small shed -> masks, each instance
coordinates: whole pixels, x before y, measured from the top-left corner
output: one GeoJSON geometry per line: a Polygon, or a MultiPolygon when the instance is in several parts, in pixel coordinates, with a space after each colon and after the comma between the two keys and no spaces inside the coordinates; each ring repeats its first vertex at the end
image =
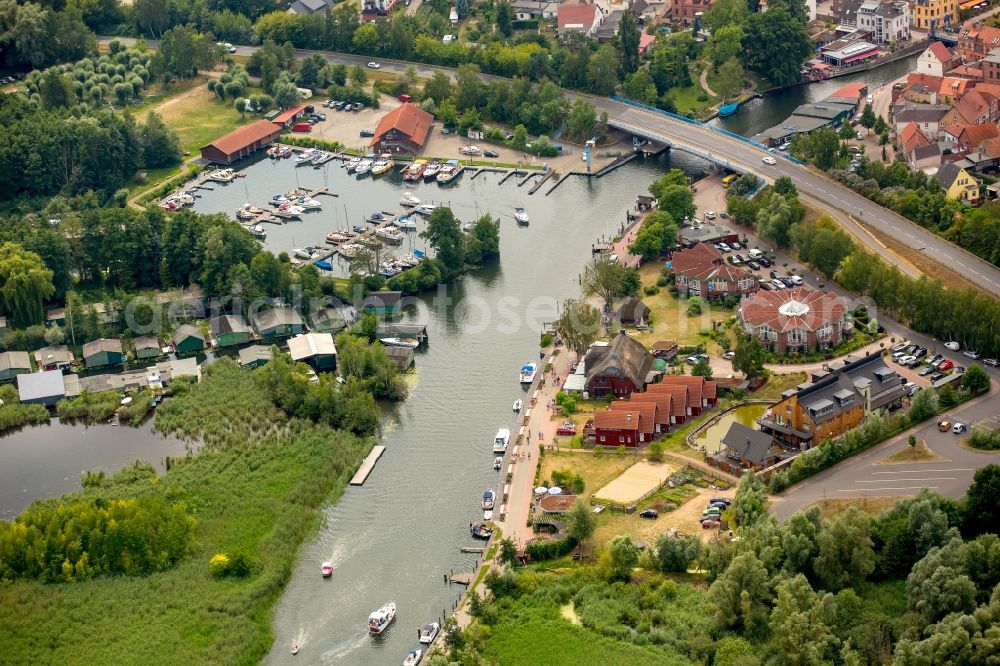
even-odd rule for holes
{"type": "Polygon", "coordinates": [[[304,328],[302,319],[298,312],[292,308],[282,306],[258,312],[252,316],[253,327],[261,338],[269,339],[293,336],[303,332],[304,328]]]}
{"type": "Polygon", "coordinates": [[[404,372],[410,369],[414,364],[414,353],[412,348],[401,346],[386,346],[384,350],[387,358],[394,362],[400,370],[404,372]]]}
{"type": "Polygon", "coordinates": [[[336,368],[336,349],[332,335],[328,333],[307,333],[295,336],[287,341],[291,357],[295,361],[305,362],[318,371],[328,371],[336,368]]]}
{"type": "Polygon", "coordinates": [[[74,356],[66,345],[54,345],[34,351],[35,363],[39,370],[45,370],[62,369],[70,367],[74,360],[74,356]]]}
{"type": "Polygon", "coordinates": [[[678,348],[678,342],[671,340],[660,340],[653,343],[650,350],[654,357],[658,359],[662,359],[668,361],[672,359],[676,356],[678,348]]]}
{"type": "Polygon", "coordinates": [[[272,360],[273,354],[270,347],[262,345],[253,345],[239,350],[239,360],[241,367],[249,369],[254,369],[262,366],[272,360]]]}
{"type": "Polygon", "coordinates": [[[380,316],[392,317],[400,315],[401,307],[402,291],[378,291],[369,293],[366,297],[363,303],[363,311],[366,313],[374,313],[380,316]]]}
{"type": "Polygon", "coordinates": [[[248,343],[251,338],[251,331],[245,319],[240,315],[221,315],[211,319],[209,323],[212,336],[217,347],[229,347],[248,343]]]}
{"type": "Polygon", "coordinates": [[[204,336],[198,328],[192,325],[185,324],[177,328],[171,339],[172,343],[177,354],[189,354],[204,350],[206,345],[204,336]]]}
{"type": "Polygon", "coordinates": [[[135,339],[133,343],[134,353],[136,359],[143,359],[156,358],[161,355],[161,348],[159,339],[155,336],[140,336],[135,339]]]}
{"type": "Polygon", "coordinates": [[[341,308],[335,307],[327,307],[316,312],[312,317],[312,324],[311,329],[316,332],[332,333],[336,333],[344,329],[348,323],[345,314],[341,308]]]}
{"type": "Polygon", "coordinates": [[[50,327],[53,326],[65,326],[65,308],[52,308],[46,311],[46,325],[50,327]]]}
{"type": "Polygon", "coordinates": [[[121,340],[101,338],[84,344],[82,350],[83,358],[87,368],[94,368],[115,365],[122,365],[125,361],[125,356],[122,345],[121,340]]]}
{"type": "Polygon", "coordinates": [[[0,354],[0,381],[10,381],[19,375],[31,372],[31,364],[29,354],[23,351],[7,351],[0,354]]]}
{"type": "Polygon", "coordinates": [[[19,398],[22,403],[29,404],[42,404],[48,406],[53,406],[66,395],[64,376],[60,370],[50,370],[23,374],[17,376],[19,398]]]}
{"type": "Polygon", "coordinates": [[[753,469],[758,470],[776,463],[780,458],[777,452],[773,437],[769,434],[750,428],[739,423],[733,423],[721,441],[726,450],[725,455],[731,471],[738,473],[738,469],[753,469]]]}
{"type": "Polygon", "coordinates": [[[630,325],[640,327],[647,326],[650,313],[650,309],[643,301],[638,298],[633,296],[628,296],[622,303],[616,312],[617,319],[624,325],[630,325]]]}

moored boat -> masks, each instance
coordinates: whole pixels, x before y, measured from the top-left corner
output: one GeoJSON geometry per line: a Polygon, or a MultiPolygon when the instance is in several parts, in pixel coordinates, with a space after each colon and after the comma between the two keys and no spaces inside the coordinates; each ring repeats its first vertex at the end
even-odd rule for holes
{"type": "Polygon", "coordinates": [[[374,162],[371,168],[371,172],[373,176],[379,176],[386,173],[392,169],[395,164],[388,154],[383,154],[379,159],[374,162]]]}
{"type": "Polygon", "coordinates": [[[463,169],[462,165],[456,160],[448,160],[445,165],[442,166],[437,176],[437,181],[439,185],[448,185],[455,181],[460,176],[463,169]]]}
{"type": "Polygon", "coordinates": [[[730,116],[735,113],[738,108],[738,103],[731,103],[720,106],[717,114],[721,117],[726,117],[730,116]]]}
{"type": "Polygon", "coordinates": [[[304,165],[310,163],[317,151],[313,148],[309,148],[304,150],[295,157],[294,162],[297,166],[304,165]]]}
{"type": "Polygon", "coordinates": [[[493,453],[497,454],[501,454],[505,452],[510,438],[510,430],[506,428],[500,428],[496,433],[493,446],[493,453]]]}
{"type": "Polygon", "coordinates": [[[403,178],[407,181],[413,182],[421,179],[428,164],[426,160],[417,159],[404,170],[403,178]]]}
{"type": "Polygon", "coordinates": [[[250,233],[256,238],[263,240],[266,236],[266,232],[262,224],[256,224],[249,228],[250,233]]]}
{"type": "Polygon", "coordinates": [[[395,618],[396,610],[396,606],[394,602],[389,602],[377,610],[371,613],[368,620],[368,630],[370,635],[376,636],[382,634],[390,625],[395,618]]]}
{"type": "Polygon", "coordinates": [[[421,661],[423,655],[423,651],[419,648],[410,651],[407,655],[403,662],[403,666],[417,666],[421,661]]]}
{"type": "Polygon", "coordinates": [[[346,167],[349,173],[353,172],[363,159],[359,157],[353,157],[346,162],[344,166],[346,167]]]}
{"type": "Polygon", "coordinates": [[[355,233],[345,229],[344,229],[329,233],[326,238],[328,243],[335,244],[345,243],[345,242],[349,241],[355,237],[355,233]]]}
{"type": "Polygon", "coordinates": [[[318,210],[322,208],[322,204],[317,200],[311,197],[305,196],[297,198],[299,199],[294,204],[306,210],[318,210]]]}
{"type": "Polygon", "coordinates": [[[388,337],[384,338],[380,338],[380,342],[384,345],[389,346],[403,347],[413,349],[417,348],[419,345],[419,341],[414,339],[398,337],[388,337]]]}
{"type": "Polygon", "coordinates": [[[380,239],[387,243],[396,245],[401,244],[405,237],[404,233],[398,229],[392,226],[387,227],[383,227],[376,230],[375,235],[380,239]]]}
{"type": "Polygon", "coordinates": [[[484,492],[482,504],[482,508],[485,510],[492,510],[495,505],[496,495],[495,490],[491,489],[484,492]]]}
{"type": "Polygon", "coordinates": [[[307,260],[311,258],[313,253],[315,252],[315,248],[312,246],[306,246],[308,247],[294,249],[293,252],[294,256],[298,258],[307,260]]]}
{"type": "Polygon", "coordinates": [[[416,222],[408,216],[398,218],[394,221],[394,225],[400,229],[407,230],[416,230],[417,226],[416,222]]]}
{"type": "Polygon", "coordinates": [[[425,203],[417,206],[414,210],[417,214],[429,216],[436,210],[437,206],[436,204],[429,203],[425,203]]]}
{"type": "Polygon", "coordinates": [[[371,171],[374,160],[369,158],[363,158],[358,164],[355,168],[355,172],[356,176],[362,176],[366,175],[371,171]]]}
{"type": "Polygon", "coordinates": [[[431,644],[437,636],[440,630],[440,623],[435,621],[426,625],[424,625],[420,632],[419,642],[422,644],[431,644]]]}
{"type": "Polygon", "coordinates": [[[422,175],[425,181],[427,181],[435,179],[441,167],[440,163],[436,161],[433,161],[428,164],[425,167],[422,175]]]}
{"type": "Polygon", "coordinates": [[[493,533],[493,530],[480,523],[472,523],[470,526],[470,533],[473,538],[487,540],[491,538],[493,533]]]}
{"type": "Polygon", "coordinates": [[[400,198],[400,205],[407,207],[413,207],[421,205],[421,200],[417,197],[410,191],[406,191],[400,198]]]}
{"type": "Polygon", "coordinates": [[[496,456],[494,462],[494,471],[499,471],[501,468],[503,464],[503,456],[496,456]]]}
{"type": "Polygon", "coordinates": [[[517,399],[513,404],[513,412],[517,413],[521,413],[520,412],[523,406],[523,402],[521,399],[517,399]]]}
{"type": "Polygon", "coordinates": [[[522,367],[520,371],[520,383],[525,384],[531,384],[534,380],[537,370],[537,365],[533,362],[527,362],[522,367]]]}

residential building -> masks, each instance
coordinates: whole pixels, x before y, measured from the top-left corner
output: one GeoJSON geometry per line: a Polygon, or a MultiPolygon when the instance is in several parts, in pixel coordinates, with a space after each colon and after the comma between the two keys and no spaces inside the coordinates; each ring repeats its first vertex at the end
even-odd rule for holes
{"type": "Polygon", "coordinates": [[[348,324],[347,317],[342,308],[336,307],[327,307],[316,312],[312,317],[311,330],[318,332],[336,333],[344,329],[348,324]]]}
{"type": "MultiPolygon", "coordinates": [[[[66,389],[69,384],[78,386],[77,375],[64,376],[60,370],[47,370],[33,373],[21,374],[17,376],[17,383],[20,402],[26,404],[41,404],[52,408],[62,398],[75,395],[66,389]]],[[[78,387],[74,394],[79,393],[78,387]]]]}
{"type": "Polygon", "coordinates": [[[756,292],[759,287],[753,273],[727,263],[718,249],[705,243],[697,243],[690,248],[673,253],[668,266],[672,269],[679,292],[683,297],[694,295],[707,299],[714,298],[722,298],[729,295],[743,296],[756,292]]]}
{"type": "Polygon", "coordinates": [[[248,156],[265,147],[280,135],[282,129],[270,121],[264,120],[259,120],[243,126],[227,134],[204,146],[200,150],[203,159],[222,164],[229,164],[248,156]]]}
{"type": "Polygon", "coordinates": [[[252,333],[246,321],[241,315],[220,315],[210,319],[209,324],[212,338],[216,347],[230,347],[248,343],[251,339],[252,333]]]}
{"type": "Polygon", "coordinates": [[[304,326],[300,315],[295,309],[283,306],[255,313],[251,318],[253,327],[260,337],[266,339],[289,337],[303,332],[304,326]]]}
{"type": "Polygon", "coordinates": [[[942,165],[934,176],[944,190],[948,198],[966,203],[970,205],[978,205],[980,201],[979,187],[980,182],[968,173],[964,168],[950,162],[942,165]]]}
{"type": "Polygon", "coordinates": [[[914,28],[923,31],[938,30],[958,24],[958,0],[914,0],[911,4],[912,18],[911,22],[914,28]]]}
{"type": "Polygon", "coordinates": [[[739,316],[744,330],[756,339],[766,348],[778,354],[805,352],[818,349],[827,349],[837,346],[848,334],[847,300],[829,292],[799,287],[774,291],[760,291],[740,303],[739,316]]]}
{"type": "Polygon", "coordinates": [[[306,113],[306,104],[299,104],[286,109],[271,119],[272,123],[284,129],[292,128],[306,113]]]}
{"type": "Polygon", "coordinates": [[[874,411],[884,408],[891,409],[899,407],[905,394],[904,379],[887,366],[879,352],[857,360],[848,358],[839,367],[813,373],[810,381],[783,393],[780,401],[771,407],[758,421],[762,431],[773,436],[780,442],[805,449],[818,445],[825,440],[839,437],[862,422],[865,417],[874,411]]]}
{"type": "Polygon", "coordinates": [[[510,4],[514,14],[514,19],[520,21],[535,20],[549,20],[557,17],[559,3],[542,0],[516,0],[510,4]]]}
{"type": "Polygon", "coordinates": [[[898,138],[898,146],[904,157],[909,164],[913,150],[919,146],[923,146],[930,145],[930,140],[923,134],[916,122],[909,122],[899,131],[898,138]]]}
{"type": "Polygon", "coordinates": [[[714,408],[717,402],[717,385],[715,381],[706,379],[700,376],[686,375],[667,375],[662,378],[660,382],[649,387],[653,393],[663,390],[672,393],[676,393],[675,389],[679,387],[687,389],[686,407],[687,415],[698,416],[704,411],[714,408]]]}
{"type": "Polygon", "coordinates": [[[401,307],[402,291],[377,291],[375,292],[370,292],[363,301],[362,310],[365,313],[373,313],[383,317],[397,317],[401,312],[401,307]]]}
{"type": "Polygon", "coordinates": [[[134,354],[136,359],[143,359],[156,358],[161,355],[161,348],[159,339],[155,336],[147,336],[136,337],[133,341],[133,346],[134,354]]]}
{"type": "Polygon", "coordinates": [[[949,105],[935,104],[913,104],[907,103],[902,105],[898,105],[893,108],[893,120],[897,134],[908,124],[912,122],[916,123],[926,137],[933,142],[939,139],[939,128],[944,117],[951,109],[949,105]]]}
{"type": "Polygon", "coordinates": [[[291,338],[287,341],[292,360],[307,363],[317,371],[330,371],[336,368],[336,349],[332,334],[328,333],[304,333],[291,338]]]}
{"type": "Polygon", "coordinates": [[[399,6],[401,0],[363,0],[361,15],[362,22],[373,22],[379,18],[388,15],[399,6]]]}
{"type": "MultiPolygon", "coordinates": [[[[639,445],[651,443],[657,432],[657,403],[648,401],[633,402],[629,400],[615,400],[609,407],[609,411],[635,415],[636,431],[635,444],[639,445]]],[[[595,421],[595,432],[598,443],[603,443],[601,437],[602,433],[597,427],[595,421]]]]}
{"type": "Polygon", "coordinates": [[[668,361],[676,356],[678,348],[678,342],[671,340],[660,340],[655,342],[651,345],[650,350],[654,357],[658,359],[662,359],[668,361]]]}
{"type": "Polygon", "coordinates": [[[651,412],[651,422],[655,433],[660,434],[668,432],[671,424],[671,415],[673,411],[673,401],[671,393],[655,392],[635,392],[631,394],[628,402],[633,405],[648,404],[655,406],[655,412],[651,412]]]}
{"type": "Polygon", "coordinates": [[[973,89],[960,98],[941,119],[940,124],[941,129],[953,124],[978,124],[996,121],[1000,107],[996,98],[984,94],[980,91],[973,89]]]}
{"type": "Polygon", "coordinates": [[[771,435],[738,423],[732,423],[729,429],[720,442],[723,448],[719,455],[709,457],[709,462],[726,472],[739,476],[744,472],[750,470],[759,471],[777,463],[784,457],[785,449],[775,442],[771,435]]]}
{"type": "Polygon", "coordinates": [[[919,146],[913,150],[912,157],[910,164],[912,168],[925,171],[927,173],[934,173],[935,169],[941,164],[944,159],[944,154],[942,144],[938,143],[934,143],[926,146],[919,146]]]}
{"type": "Polygon", "coordinates": [[[684,25],[691,25],[698,14],[704,14],[711,6],[713,0],[669,0],[669,16],[672,21],[677,21],[684,25]]]}
{"type": "Polygon", "coordinates": [[[603,446],[622,446],[633,448],[639,446],[640,430],[644,426],[641,422],[642,416],[640,411],[636,409],[628,409],[619,411],[605,410],[598,410],[594,416],[595,444],[603,446]]]}
{"type": "Polygon", "coordinates": [[[979,61],[979,67],[981,68],[983,81],[987,82],[1000,83],[1000,48],[993,48],[986,57],[979,61]]]}
{"type": "Polygon", "coordinates": [[[557,12],[557,28],[560,38],[571,32],[581,33],[588,37],[594,37],[604,20],[604,14],[596,4],[572,3],[559,4],[557,12]]]}
{"type": "Polygon", "coordinates": [[[955,55],[948,47],[941,42],[932,42],[918,57],[916,71],[920,73],[936,76],[943,76],[953,68],[957,62],[955,55]]]}
{"type": "Polygon", "coordinates": [[[239,350],[239,362],[242,368],[253,369],[262,366],[269,362],[273,357],[273,353],[271,347],[262,345],[252,345],[239,350]]]}
{"type": "Polygon", "coordinates": [[[857,10],[857,27],[870,35],[870,40],[876,44],[888,44],[892,42],[905,40],[909,38],[907,11],[908,5],[907,1],[883,2],[876,0],[864,0],[857,10]]]}
{"type": "Polygon", "coordinates": [[[643,345],[622,331],[611,342],[592,345],[585,357],[586,374],[585,389],[592,398],[600,398],[610,394],[618,397],[629,396],[632,392],[644,389],[651,377],[653,356],[643,345]]]}
{"type": "Polygon", "coordinates": [[[294,0],[287,11],[292,14],[309,15],[332,10],[335,4],[332,0],[294,0]]]}
{"type": "Polygon", "coordinates": [[[125,363],[125,356],[122,345],[121,340],[117,339],[106,339],[103,338],[85,343],[82,348],[83,359],[87,368],[103,367],[111,365],[121,365],[125,363]]]}
{"type": "Polygon", "coordinates": [[[594,35],[598,42],[604,43],[612,41],[617,37],[619,25],[626,10],[615,10],[608,13],[606,17],[594,35]]]}
{"type": "Polygon", "coordinates": [[[433,116],[416,105],[406,102],[382,117],[378,124],[370,145],[375,152],[418,154],[427,141],[433,121],[433,116]]]}
{"type": "Polygon", "coordinates": [[[984,25],[982,21],[969,21],[962,25],[958,35],[956,50],[966,63],[978,62],[989,55],[990,51],[1000,47],[1000,28],[989,27],[984,25]]]}
{"type": "Polygon", "coordinates": [[[639,50],[640,59],[651,59],[653,54],[653,48],[657,37],[644,32],[640,35],[639,50]]]}
{"type": "Polygon", "coordinates": [[[684,423],[688,417],[693,415],[693,406],[691,402],[691,391],[687,385],[671,383],[658,383],[647,386],[646,392],[632,394],[636,396],[642,395],[662,399],[670,397],[669,420],[669,425],[679,425],[684,423]]]}
{"type": "Polygon", "coordinates": [[[66,345],[54,345],[34,351],[35,363],[39,370],[52,370],[57,369],[62,370],[70,367],[75,359],[73,354],[66,345]]]}
{"type": "Polygon", "coordinates": [[[625,298],[616,311],[616,319],[623,325],[639,327],[645,327],[648,322],[650,314],[650,308],[640,299],[634,296],[630,296],[625,298]]]}
{"type": "Polygon", "coordinates": [[[947,127],[942,136],[943,141],[951,150],[952,154],[965,155],[977,149],[986,140],[1000,136],[1000,132],[994,123],[985,123],[976,125],[964,124],[956,124],[947,127]]]}
{"type": "Polygon", "coordinates": [[[32,372],[31,361],[28,353],[23,351],[8,351],[0,353],[0,381],[10,381],[19,375],[32,372]]]}
{"type": "Polygon", "coordinates": [[[199,352],[205,349],[206,344],[204,336],[198,328],[192,325],[186,324],[178,327],[172,336],[171,341],[175,351],[178,354],[190,354],[199,352]]]}

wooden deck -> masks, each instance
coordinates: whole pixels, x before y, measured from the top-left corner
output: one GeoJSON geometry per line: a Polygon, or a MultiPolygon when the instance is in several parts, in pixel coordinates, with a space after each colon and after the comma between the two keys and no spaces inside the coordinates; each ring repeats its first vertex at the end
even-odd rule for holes
{"type": "Polygon", "coordinates": [[[376,445],[365,459],[355,474],[350,481],[350,485],[358,486],[363,485],[366,480],[372,471],[377,461],[385,451],[386,447],[381,445],[376,445]]]}

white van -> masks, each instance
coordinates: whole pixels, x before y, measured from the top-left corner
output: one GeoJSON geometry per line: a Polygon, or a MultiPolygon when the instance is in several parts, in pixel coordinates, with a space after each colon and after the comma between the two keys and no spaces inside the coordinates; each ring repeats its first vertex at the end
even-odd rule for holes
{"type": "Polygon", "coordinates": [[[801,277],[796,275],[790,275],[789,280],[795,285],[799,285],[803,284],[803,281],[801,277]]]}
{"type": "Polygon", "coordinates": [[[748,251],[748,256],[752,259],[759,259],[763,257],[763,253],[755,248],[748,251]]]}

